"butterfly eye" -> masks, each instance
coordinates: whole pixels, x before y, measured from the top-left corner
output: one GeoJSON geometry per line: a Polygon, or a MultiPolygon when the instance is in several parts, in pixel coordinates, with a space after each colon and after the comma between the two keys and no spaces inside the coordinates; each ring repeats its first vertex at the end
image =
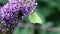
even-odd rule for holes
{"type": "Polygon", "coordinates": [[[32,14],[36,11],[33,10],[29,13],[32,14]]]}

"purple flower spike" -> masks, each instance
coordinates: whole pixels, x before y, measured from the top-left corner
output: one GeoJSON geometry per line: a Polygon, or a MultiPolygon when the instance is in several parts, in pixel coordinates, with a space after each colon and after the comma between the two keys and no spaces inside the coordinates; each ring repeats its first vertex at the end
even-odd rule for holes
{"type": "Polygon", "coordinates": [[[34,10],[36,8],[36,4],[35,0],[9,0],[8,4],[7,2],[6,5],[3,6],[0,11],[0,20],[2,24],[6,27],[6,30],[12,29],[12,31],[17,24],[20,18],[22,18],[27,15],[31,13],[33,9],[34,10]]]}

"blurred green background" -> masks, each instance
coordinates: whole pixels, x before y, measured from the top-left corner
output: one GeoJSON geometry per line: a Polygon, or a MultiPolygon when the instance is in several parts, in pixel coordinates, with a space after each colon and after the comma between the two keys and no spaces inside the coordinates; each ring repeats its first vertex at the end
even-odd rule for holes
{"type": "MultiPolygon", "coordinates": [[[[60,34],[60,0],[36,0],[37,4],[38,4],[36,8],[32,14],[26,16],[26,18],[25,16],[23,20],[20,20],[20,22],[22,22],[26,24],[24,28],[19,27],[17,26],[14,31],[13,34],[60,34]],[[28,27],[27,23],[31,23],[37,25],[41,26],[42,29],[32,29],[28,28],[28,27]],[[51,30],[45,29],[50,27],[54,27],[56,28],[52,28],[51,30]],[[37,23],[38,23],[39,24],[37,24],[37,23]]],[[[0,6],[2,6],[8,2],[8,0],[3,0],[0,2],[0,6]]]]}

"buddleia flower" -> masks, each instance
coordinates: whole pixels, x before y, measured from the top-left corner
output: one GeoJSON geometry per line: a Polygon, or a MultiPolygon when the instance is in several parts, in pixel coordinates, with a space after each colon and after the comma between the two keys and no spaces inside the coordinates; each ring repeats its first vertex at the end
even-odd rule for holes
{"type": "MultiPolygon", "coordinates": [[[[36,8],[36,4],[35,0],[9,0],[9,2],[8,2],[1,8],[0,13],[0,20],[3,26],[5,26],[6,31],[7,30],[11,30],[10,29],[13,31],[15,26],[17,26],[19,20],[20,20],[25,16],[31,13],[33,9],[34,10],[36,8]]],[[[4,30],[3,29],[3,31],[4,31],[4,30]]]]}

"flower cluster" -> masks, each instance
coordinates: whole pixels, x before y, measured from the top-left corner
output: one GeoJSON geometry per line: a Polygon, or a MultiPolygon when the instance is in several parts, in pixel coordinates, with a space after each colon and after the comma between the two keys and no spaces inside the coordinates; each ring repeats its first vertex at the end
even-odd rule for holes
{"type": "Polygon", "coordinates": [[[1,8],[0,13],[0,20],[1,22],[6,28],[8,31],[11,27],[12,31],[17,24],[20,18],[22,18],[27,15],[31,13],[31,11],[35,9],[36,5],[36,4],[35,0],[9,0],[9,2],[8,2],[1,8]]]}

